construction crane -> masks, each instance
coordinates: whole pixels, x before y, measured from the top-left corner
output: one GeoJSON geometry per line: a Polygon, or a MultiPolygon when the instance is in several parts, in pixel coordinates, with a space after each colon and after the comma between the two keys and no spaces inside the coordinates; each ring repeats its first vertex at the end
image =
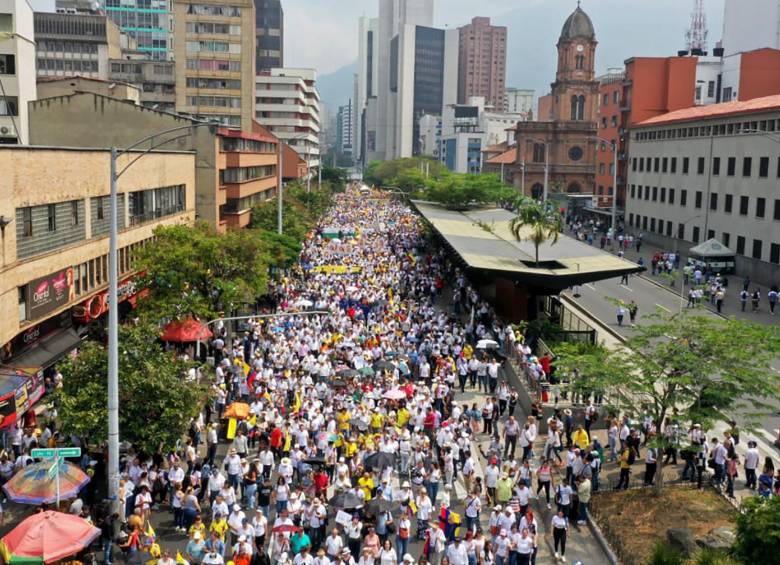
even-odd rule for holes
{"type": "Polygon", "coordinates": [[[690,27],[686,32],[686,41],[688,52],[698,51],[702,53],[707,52],[707,41],[708,33],[706,15],[704,9],[704,0],[693,0],[694,7],[691,16],[691,22],[690,27]]]}

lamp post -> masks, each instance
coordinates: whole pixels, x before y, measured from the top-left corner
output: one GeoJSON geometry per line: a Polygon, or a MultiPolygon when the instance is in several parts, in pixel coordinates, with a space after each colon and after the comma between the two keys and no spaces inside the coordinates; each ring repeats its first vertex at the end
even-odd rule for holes
{"type": "Polygon", "coordinates": [[[214,123],[194,123],[186,126],[181,126],[158,132],[139,140],[122,150],[112,147],[110,151],[110,211],[109,236],[108,345],[108,396],[107,400],[108,418],[108,495],[112,505],[112,511],[116,511],[118,507],[119,479],[119,419],[118,346],[118,266],[117,262],[118,214],[117,208],[118,194],[117,181],[129,168],[146,155],[165,144],[190,136],[191,131],[155,143],[155,137],[171,133],[203,127],[214,127],[214,123]],[[139,153],[120,170],[117,170],[117,161],[120,156],[128,155],[145,142],[149,142],[149,147],[139,153]]]}

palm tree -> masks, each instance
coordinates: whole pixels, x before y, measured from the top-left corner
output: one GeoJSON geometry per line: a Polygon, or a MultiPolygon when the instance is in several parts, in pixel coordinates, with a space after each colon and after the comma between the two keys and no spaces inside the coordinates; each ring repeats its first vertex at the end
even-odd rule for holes
{"type": "Polygon", "coordinates": [[[539,246],[548,240],[553,244],[557,243],[562,227],[561,215],[553,208],[544,203],[528,198],[520,198],[516,205],[517,216],[510,221],[510,230],[517,241],[527,240],[532,242],[535,247],[535,260],[537,268],[539,264],[539,246]]]}

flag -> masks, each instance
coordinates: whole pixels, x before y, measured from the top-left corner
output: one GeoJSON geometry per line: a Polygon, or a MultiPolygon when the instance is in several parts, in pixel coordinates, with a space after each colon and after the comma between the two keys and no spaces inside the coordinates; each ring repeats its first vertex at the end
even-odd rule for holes
{"type": "Polygon", "coordinates": [[[178,550],[177,552],[175,562],[180,565],[189,565],[187,559],[186,561],[178,550]]]}
{"type": "Polygon", "coordinates": [[[155,538],[156,534],[154,530],[151,525],[151,523],[147,521],[147,527],[145,533],[146,536],[151,538],[155,538]]]}
{"type": "Polygon", "coordinates": [[[296,391],[295,396],[295,401],[293,406],[292,413],[296,413],[300,410],[302,403],[300,395],[298,391],[296,391]]]}
{"type": "Polygon", "coordinates": [[[227,439],[231,440],[235,438],[237,427],[237,420],[234,418],[228,418],[228,427],[226,435],[227,439]]]}

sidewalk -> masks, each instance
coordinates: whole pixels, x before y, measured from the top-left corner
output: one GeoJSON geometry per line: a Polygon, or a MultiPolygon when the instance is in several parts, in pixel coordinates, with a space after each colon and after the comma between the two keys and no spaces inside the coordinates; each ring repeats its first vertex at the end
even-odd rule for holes
{"type": "MultiPolygon", "coordinates": [[[[756,289],[760,290],[761,298],[759,312],[752,314],[749,300],[745,313],[741,311],[741,305],[739,299],[739,293],[742,289],[744,277],[737,274],[727,275],[728,283],[726,290],[726,296],[722,308],[721,314],[725,316],[733,316],[737,318],[764,324],[780,324],[780,304],[776,309],[776,315],[772,316],[769,311],[768,301],[766,297],[770,287],[751,282],[749,287],[751,293],[756,289]]],[[[683,281],[682,269],[689,257],[685,254],[681,254],[679,275],[672,286],[664,277],[651,275],[651,259],[656,252],[668,252],[669,250],[658,247],[643,241],[639,254],[634,246],[625,250],[625,258],[635,262],[642,257],[648,270],[640,276],[658,285],[679,296],[680,292],[680,285],[683,281]]],[[[703,301],[702,306],[716,312],[715,306],[707,301],[703,301]]],[[[780,280],[773,284],[780,286],[780,280]]],[[[686,296],[688,287],[683,291],[686,296]]],[[[609,245],[604,251],[610,251],[609,245]]]]}

